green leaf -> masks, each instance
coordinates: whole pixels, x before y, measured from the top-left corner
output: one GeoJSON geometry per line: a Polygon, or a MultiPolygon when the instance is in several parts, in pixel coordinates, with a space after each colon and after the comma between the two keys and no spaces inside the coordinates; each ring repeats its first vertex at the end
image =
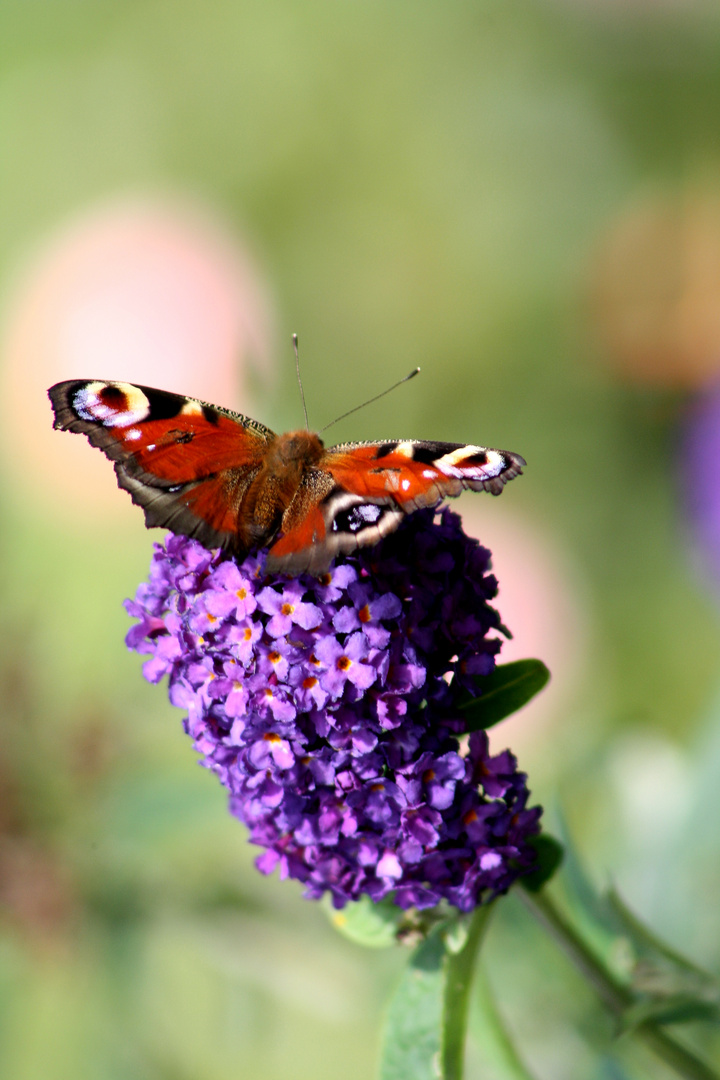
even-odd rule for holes
{"type": "Polygon", "coordinates": [[[664,999],[649,999],[635,1003],[622,1014],[622,1030],[628,1031],[648,1022],[659,1024],[674,1024],[694,1021],[717,1022],[720,1018],[720,1010],[716,1003],[684,995],[678,995],[664,999]]]}
{"type": "Polygon", "coordinates": [[[706,993],[712,992],[720,999],[720,988],[713,976],[664,942],[645,925],[628,907],[616,889],[610,888],[605,896],[610,910],[617,921],[619,931],[628,937],[637,955],[647,961],[652,962],[657,969],[664,967],[666,971],[674,971],[675,979],[683,979],[687,981],[682,991],[687,992],[691,981],[693,990],[702,985],[706,993]]]}
{"type": "Polygon", "coordinates": [[[469,732],[489,728],[526,705],[549,682],[550,672],[543,662],[535,659],[528,659],[497,666],[489,675],[474,678],[480,696],[471,697],[459,706],[466,719],[465,731],[469,732]]]}
{"type": "Polygon", "coordinates": [[[555,807],[553,812],[561,838],[564,850],[563,869],[563,887],[567,900],[576,919],[580,921],[583,933],[590,941],[595,951],[605,956],[613,947],[618,935],[618,924],[605,899],[601,897],[586,869],[560,807],[555,807]]]}
{"type": "Polygon", "coordinates": [[[381,1080],[438,1080],[445,979],[444,973],[445,945],[440,929],[436,928],[414,952],[391,1002],[386,1027],[380,1073],[381,1080]]]}
{"type": "Polygon", "coordinates": [[[564,850],[563,845],[549,834],[544,833],[531,839],[529,843],[535,850],[537,854],[537,861],[534,868],[531,872],[520,879],[520,885],[532,892],[538,892],[543,886],[553,876],[560,866],[564,857],[564,850]]]}
{"type": "Polygon", "coordinates": [[[325,898],[323,905],[333,926],[344,936],[355,943],[370,948],[386,948],[396,944],[398,931],[405,917],[405,912],[390,900],[374,902],[364,895],[359,901],[348,904],[341,910],[333,908],[330,901],[325,898]]]}
{"type": "Polygon", "coordinates": [[[481,963],[476,977],[477,990],[473,996],[476,1006],[472,1022],[472,1029],[476,1043],[482,1047],[483,1064],[487,1063],[488,1075],[499,1075],[505,1080],[536,1080],[521,1057],[510,1032],[496,1003],[495,996],[489,983],[485,966],[481,963]]]}

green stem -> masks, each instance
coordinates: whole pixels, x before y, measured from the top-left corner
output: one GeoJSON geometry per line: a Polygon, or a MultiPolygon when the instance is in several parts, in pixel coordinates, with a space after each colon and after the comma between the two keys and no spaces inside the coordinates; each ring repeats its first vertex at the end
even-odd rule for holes
{"type": "MultiPolygon", "coordinates": [[[[515,892],[526,906],[550,933],[572,961],[594,988],[603,1002],[614,1015],[620,1018],[635,1000],[631,990],[618,981],[588,947],[584,941],[554,904],[545,890],[534,893],[519,887],[515,892]]],[[[719,1075],[689,1050],[669,1036],[654,1022],[646,1021],[632,1030],[664,1061],[686,1080],[720,1080],[719,1075]]]]}
{"type": "Polygon", "coordinates": [[[477,955],[492,909],[492,905],[485,905],[476,909],[469,921],[468,934],[462,948],[456,954],[448,951],[446,960],[440,1059],[442,1080],[462,1080],[463,1073],[469,997],[477,955]]]}

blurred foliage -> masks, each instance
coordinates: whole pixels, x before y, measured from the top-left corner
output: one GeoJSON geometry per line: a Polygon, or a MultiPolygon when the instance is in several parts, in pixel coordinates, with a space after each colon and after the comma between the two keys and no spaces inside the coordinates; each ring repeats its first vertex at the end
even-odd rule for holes
{"type": "MultiPolygon", "coordinates": [[[[676,191],[694,175],[720,179],[716,121],[720,104],[720,18],[714,6],[512,0],[453,3],[200,0],[4,0],[0,8],[0,276],[7,294],[29,253],[68,216],[124,191],[185,191],[202,198],[247,238],[275,290],[285,375],[275,397],[260,402],[258,418],[278,428],[299,422],[289,339],[300,332],[311,422],[320,425],[418,363],[423,378],[336,428],[337,439],[396,435],[485,442],[519,450],[531,464],[511,496],[526,517],[556,536],[585,585],[593,651],[573,710],[550,727],[535,794],[548,804],[559,790],[574,833],[599,877],[609,867],[644,918],[708,966],[719,964],[718,709],[708,711],[717,683],[719,632],[716,602],[692,569],[684,526],[676,453],[685,398],[660,386],[627,384],[603,354],[587,301],[596,250],[614,215],[649,190],[676,191]],[[668,815],[658,817],[642,799],[656,762],[666,783],[668,815]]],[[[46,512],[20,462],[9,453],[2,462],[0,850],[0,1073],[16,1080],[151,1080],[371,1076],[376,1065],[382,1004],[405,959],[401,950],[364,952],[331,932],[319,907],[303,902],[295,885],[262,878],[213,778],[199,769],[161,688],[148,687],[121,643],[128,624],[120,603],[146,574],[150,542],[140,523],[130,543],[100,519],[74,531],[46,512]]],[[[539,1078],[660,1077],[659,1067],[614,1034],[591,996],[511,898],[500,911],[488,939],[488,975],[513,1037],[539,1078]]],[[[484,1056],[482,1000],[478,995],[470,1077],[513,1075],[484,1056]]]]}

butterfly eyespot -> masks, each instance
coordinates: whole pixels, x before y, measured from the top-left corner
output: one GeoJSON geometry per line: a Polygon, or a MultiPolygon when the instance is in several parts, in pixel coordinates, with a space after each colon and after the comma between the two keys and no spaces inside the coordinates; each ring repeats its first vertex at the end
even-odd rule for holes
{"type": "Polygon", "coordinates": [[[126,383],[105,383],[96,381],[83,384],[76,391],[72,400],[72,407],[79,418],[91,422],[98,423],[105,427],[129,427],[147,418],[150,408],[148,399],[140,388],[126,383]]]}
{"type": "Polygon", "coordinates": [[[356,504],[350,508],[337,513],[332,522],[332,529],[336,532],[356,534],[369,526],[375,525],[380,519],[383,513],[382,506],[375,504],[356,504]]]}

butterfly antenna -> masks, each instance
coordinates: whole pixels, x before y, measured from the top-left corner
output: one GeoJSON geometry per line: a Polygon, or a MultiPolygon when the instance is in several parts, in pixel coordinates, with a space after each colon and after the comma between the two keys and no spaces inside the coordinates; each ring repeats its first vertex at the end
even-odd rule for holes
{"type": "Polygon", "coordinates": [[[326,425],[320,431],[324,432],[341,420],[385,396],[393,390],[413,378],[420,372],[420,368],[416,367],[406,376],[379,394],[367,400],[361,404],[349,410],[326,425]]]}
{"type": "Polygon", "coordinates": [[[292,338],[296,361],[296,371],[301,397],[305,419],[306,428],[309,432],[309,423],[304,391],[301,379],[300,371],[298,345],[298,335],[293,333],[292,338]]]}

